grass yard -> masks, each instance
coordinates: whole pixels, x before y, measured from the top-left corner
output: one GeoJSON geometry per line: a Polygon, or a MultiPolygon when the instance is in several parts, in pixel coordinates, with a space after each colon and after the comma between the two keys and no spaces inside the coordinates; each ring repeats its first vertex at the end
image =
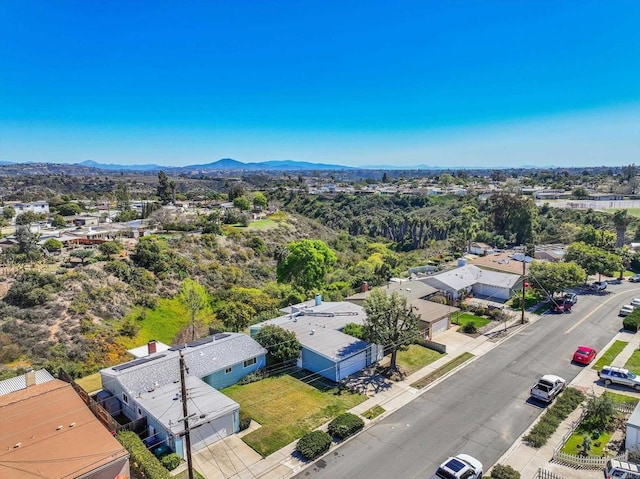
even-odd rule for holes
{"type": "Polygon", "coordinates": [[[622,394],[614,393],[607,391],[604,394],[609,397],[616,403],[620,404],[621,403],[626,404],[631,403],[636,404],[640,401],[637,398],[629,396],[622,394]]]}
{"type": "Polygon", "coordinates": [[[370,420],[374,419],[386,411],[385,410],[384,408],[378,405],[376,405],[374,406],[363,413],[362,412],[362,416],[370,420]]]}
{"type": "Polygon", "coordinates": [[[400,351],[397,355],[397,364],[405,374],[409,375],[445,355],[445,353],[441,353],[416,344],[412,344],[407,351],[400,351]]]}
{"type": "MultiPolygon", "coordinates": [[[[155,309],[149,309],[138,307],[133,308],[124,321],[130,320],[135,324],[141,327],[135,338],[122,338],[122,343],[126,348],[130,348],[142,345],[153,339],[160,341],[166,344],[172,344],[175,337],[179,332],[189,325],[190,319],[190,314],[183,306],[178,299],[172,299],[160,298],[155,309]]],[[[211,312],[206,309],[199,312],[198,317],[200,318],[211,317],[211,312]]]]}
{"type": "Polygon", "coordinates": [[[449,361],[445,364],[428,375],[412,384],[411,385],[412,387],[420,389],[435,381],[436,380],[462,364],[473,357],[475,356],[471,352],[466,352],[449,361]]]}
{"type": "Polygon", "coordinates": [[[469,323],[473,323],[476,327],[476,328],[480,328],[488,324],[491,320],[487,318],[474,315],[474,314],[463,312],[454,312],[451,316],[452,323],[457,324],[463,326],[469,323]]]}
{"type": "Polygon", "coordinates": [[[336,387],[327,387],[324,381],[318,381],[315,387],[290,375],[281,375],[267,378],[256,382],[244,385],[234,385],[220,391],[240,404],[241,410],[263,426],[241,438],[251,447],[265,457],[306,434],[326,422],[366,400],[366,396],[345,391],[340,392],[336,387]]]}
{"type": "Polygon", "coordinates": [[[640,374],[640,350],[636,349],[633,353],[629,359],[625,364],[625,368],[630,370],[637,374],[640,374]]]}
{"type": "Polygon", "coordinates": [[[262,219],[254,221],[249,223],[248,229],[254,230],[258,230],[273,229],[278,227],[279,223],[271,219],[262,219]]]}
{"type": "Polygon", "coordinates": [[[610,346],[596,363],[591,368],[599,372],[603,366],[610,365],[611,363],[624,348],[628,343],[628,342],[617,340],[610,346]]]}
{"type": "MultiPolygon", "coordinates": [[[[583,451],[581,447],[584,437],[590,433],[579,426],[573,434],[571,435],[562,448],[562,452],[577,455],[583,451]]],[[[589,452],[589,456],[596,457],[600,457],[603,453],[603,449],[609,441],[613,433],[605,432],[599,435],[597,439],[591,438],[591,448],[589,452]]]]}
{"type": "Polygon", "coordinates": [[[100,373],[95,373],[75,380],[75,382],[83,388],[87,393],[91,393],[102,389],[101,378],[100,373]]]}

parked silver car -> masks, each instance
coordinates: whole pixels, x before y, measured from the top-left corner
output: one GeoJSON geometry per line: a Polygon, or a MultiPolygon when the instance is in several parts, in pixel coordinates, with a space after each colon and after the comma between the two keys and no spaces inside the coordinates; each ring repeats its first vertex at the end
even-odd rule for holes
{"type": "Polygon", "coordinates": [[[600,378],[604,380],[605,385],[609,385],[613,383],[625,385],[640,391],[640,377],[628,369],[610,366],[604,366],[598,374],[600,378]]]}

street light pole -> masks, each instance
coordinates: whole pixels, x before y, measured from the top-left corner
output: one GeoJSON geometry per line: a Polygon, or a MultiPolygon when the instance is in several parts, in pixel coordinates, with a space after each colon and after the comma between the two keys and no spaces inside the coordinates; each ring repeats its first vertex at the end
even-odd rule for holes
{"type": "Polygon", "coordinates": [[[522,288],[521,295],[522,293],[521,302],[521,324],[525,324],[525,288],[526,280],[525,282],[526,274],[526,264],[525,260],[526,256],[527,255],[523,254],[522,265],[522,288]]]}

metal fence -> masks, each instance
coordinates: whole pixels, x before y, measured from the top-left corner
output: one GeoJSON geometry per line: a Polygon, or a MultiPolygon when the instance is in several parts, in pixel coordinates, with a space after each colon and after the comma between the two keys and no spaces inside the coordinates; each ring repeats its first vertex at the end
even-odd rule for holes
{"type": "Polygon", "coordinates": [[[564,477],[554,473],[546,470],[542,468],[539,468],[536,474],[532,479],[565,479],[564,477]]]}

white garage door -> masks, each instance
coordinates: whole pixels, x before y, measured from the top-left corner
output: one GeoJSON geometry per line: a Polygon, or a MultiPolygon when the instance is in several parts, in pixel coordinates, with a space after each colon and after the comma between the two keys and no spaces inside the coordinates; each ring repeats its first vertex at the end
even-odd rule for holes
{"type": "Polygon", "coordinates": [[[446,317],[440,320],[433,323],[432,324],[432,336],[434,336],[447,330],[448,320],[446,317]]]}
{"type": "Polygon", "coordinates": [[[488,285],[480,284],[476,284],[473,288],[476,295],[481,296],[485,298],[496,300],[504,300],[508,299],[509,295],[509,291],[504,288],[500,288],[488,285]]]}
{"type": "Polygon", "coordinates": [[[233,433],[233,415],[231,414],[217,419],[209,423],[201,425],[191,429],[191,436],[192,450],[196,451],[216,442],[221,439],[233,433]]]}
{"type": "Polygon", "coordinates": [[[340,380],[352,374],[361,370],[366,367],[366,350],[365,350],[350,357],[340,362],[337,374],[337,380],[340,380]]]}

